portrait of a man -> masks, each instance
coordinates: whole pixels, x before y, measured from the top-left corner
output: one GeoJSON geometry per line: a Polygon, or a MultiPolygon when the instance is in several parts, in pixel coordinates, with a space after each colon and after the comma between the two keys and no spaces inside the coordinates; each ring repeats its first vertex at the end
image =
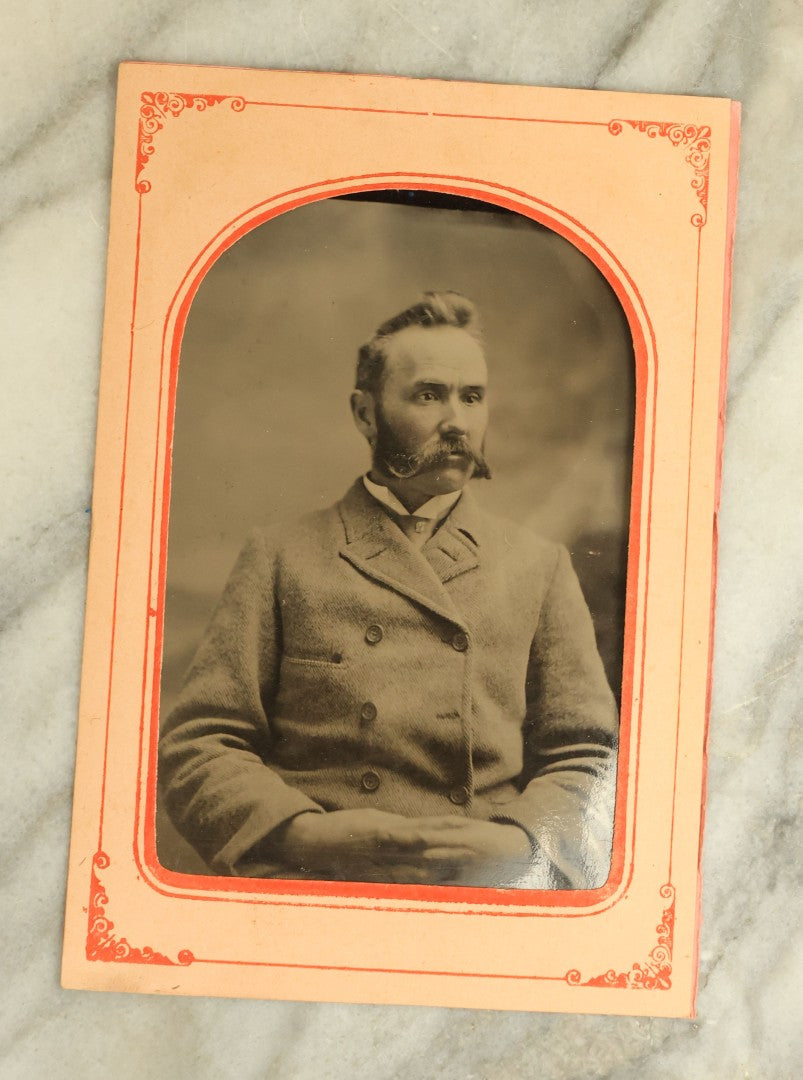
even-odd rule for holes
{"type": "Polygon", "coordinates": [[[617,706],[598,648],[592,617],[565,547],[482,507],[481,492],[495,467],[486,442],[495,371],[488,365],[479,308],[459,291],[429,291],[381,324],[359,351],[350,402],[352,419],[365,443],[365,469],[334,504],[251,531],[180,690],[162,726],[158,779],[172,823],[214,873],[233,876],[585,890],[603,885],[610,868],[618,720],[617,706]]]}
{"type": "Polygon", "coordinates": [[[701,833],[710,693],[723,399],[738,149],[738,104],[696,96],[683,114],[661,113],[661,97],[278,71],[195,68],[132,64],[120,71],[90,553],[62,973],[65,988],[489,1008],[691,1015],[695,1002],[701,833]]]}

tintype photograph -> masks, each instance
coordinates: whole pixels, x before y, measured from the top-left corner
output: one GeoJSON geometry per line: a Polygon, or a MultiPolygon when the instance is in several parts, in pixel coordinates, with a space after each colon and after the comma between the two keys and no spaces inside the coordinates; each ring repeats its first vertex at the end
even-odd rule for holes
{"type": "Polygon", "coordinates": [[[260,224],[230,246],[208,270],[190,307],[181,348],[173,437],[161,689],[156,838],[160,864],[179,874],[560,890],[597,890],[609,878],[614,825],[635,409],[634,348],[626,316],[608,281],[583,252],[543,224],[498,205],[435,191],[384,189],[313,201],[260,224]]]}
{"type": "Polygon", "coordinates": [[[739,107],[727,100],[329,74],[132,63],[120,75],[63,977],[65,986],[138,992],[674,1016],[694,1013],[730,251],[735,210],[739,107]]]}

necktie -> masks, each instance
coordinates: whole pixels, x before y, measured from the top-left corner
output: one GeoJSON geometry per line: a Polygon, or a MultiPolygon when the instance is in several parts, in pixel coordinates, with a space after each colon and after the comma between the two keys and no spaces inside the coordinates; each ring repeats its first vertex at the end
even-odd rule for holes
{"type": "Polygon", "coordinates": [[[404,533],[414,546],[420,550],[432,534],[435,522],[431,519],[409,515],[402,516],[398,515],[395,519],[404,533]]]}

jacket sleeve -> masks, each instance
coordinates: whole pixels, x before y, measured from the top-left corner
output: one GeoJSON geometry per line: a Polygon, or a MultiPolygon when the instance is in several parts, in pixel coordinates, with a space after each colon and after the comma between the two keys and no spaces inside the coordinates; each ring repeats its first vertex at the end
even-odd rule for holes
{"type": "Polygon", "coordinates": [[[534,852],[533,880],[527,884],[537,888],[597,888],[608,878],[611,858],[618,724],[618,713],[597,648],[593,624],[567,551],[561,546],[531,648],[526,687],[527,710],[524,726],[524,767],[521,780],[523,791],[492,819],[517,824],[528,833],[534,852]]]}
{"type": "Polygon", "coordinates": [[[322,809],[297,789],[291,787],[266,765],[273,741],[270,714],[277,686],[281,637],[280,607],[276,597],[275,560],[269,555],[261,532],[252,533],[241,553],[186,678],[178,702],[165,722],[160,742],[159,779],[170,816],[179,831],[217,873],[230,875],[253,874],[252,857],[260,842],[277,826],[302,812],[322,809]]]}

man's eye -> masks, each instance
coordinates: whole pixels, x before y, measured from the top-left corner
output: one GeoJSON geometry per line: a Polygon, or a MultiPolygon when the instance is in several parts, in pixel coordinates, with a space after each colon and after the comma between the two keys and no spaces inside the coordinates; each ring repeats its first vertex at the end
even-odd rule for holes
{"type": "Polygon", "coordinates": [[[433,401],[437,400],[437,395],[432,391],[426,390],[428,391],[421,391],[418,396],[420,401],[433,401]]]}
{"type": "Polygon", "coordinates": [[[482,401],[482,396],[478,393],[469,393],[464,396],[465,403],[470,404],[476,404],[482,401]]]}

